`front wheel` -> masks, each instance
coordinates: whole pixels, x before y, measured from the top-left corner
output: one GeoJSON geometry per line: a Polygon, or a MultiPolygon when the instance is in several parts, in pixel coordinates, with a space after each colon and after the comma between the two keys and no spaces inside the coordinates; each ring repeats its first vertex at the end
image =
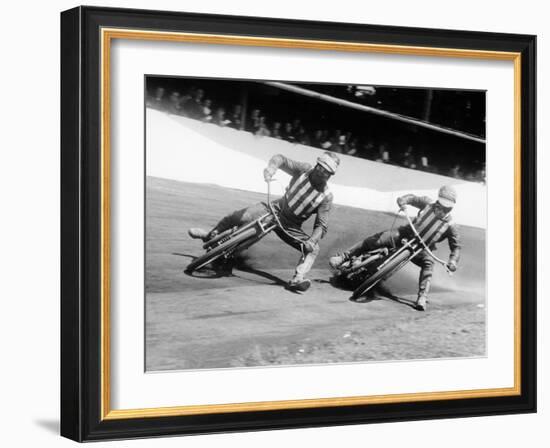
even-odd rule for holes
{"type": "Polygon", "coordinates": [[[186,273],[191,273],[202,268],[208,264],[227,254],[236,250],[238,246],[251,239],[257,235],[257,230],[254,228],[250,228],[208,251],[203,255],[198,257],[189,264],[185,270],[186,273]]]}
{"type": "Polygon", "coordinates": [[[356,300],[382,280],[391,275],[396,270],[403,266],[406,262],[410,254],[408,250],[403,250],[380,269],[367,278],[353,293],[350,300],[356,300]]]}

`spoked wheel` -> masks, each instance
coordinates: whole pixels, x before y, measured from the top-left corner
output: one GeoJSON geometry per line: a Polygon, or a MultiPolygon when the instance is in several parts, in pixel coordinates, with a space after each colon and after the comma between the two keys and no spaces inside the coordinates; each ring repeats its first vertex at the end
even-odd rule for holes
{"type": "Polygon", "coordinates": [[[387,277],[397,269],[401,267],[407,260],[409,256],[409,251],[402,251],[380,269],[367,278],[353,293],[350,300],[356,300],[364,294],[378,283],[383,280],[387,277]]]}
{"type": "Polygon", "coordinates": [[[255,228],[250,228],[235,236],[215,247],[201,256],[198,257],[194,260],[186,267],[185,272],[190,273],[197,271],[227,254],[235,251],[239,245],[256,236],[257,232],[255,228]]]}

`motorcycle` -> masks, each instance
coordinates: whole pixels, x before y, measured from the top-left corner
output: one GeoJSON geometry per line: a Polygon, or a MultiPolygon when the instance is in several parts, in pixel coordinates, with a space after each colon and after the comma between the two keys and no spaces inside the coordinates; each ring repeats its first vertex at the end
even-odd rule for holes
{"type": "Polygon", "coordinates": [[[351,258],[340,265],[331,279],[331,283],[337,286],[346,286],[354,290],[350,300],[357,300],[381,282],[391,277],[422,251],[426,251],[435,261],[443,266],[448,274],[452,275],[445,261],[437,257],[430,249],[419,234],[406,210],[402,209],[408,224],[412,231],[412,237],[402,240],[400,246],[378,248],[351,258]]]}
{"type": "Polygon", "coordinates": [[[280,220],[271,200],[271,183],[277,179],[271,179],[267,184],[267,204],[268,212],[251,222],[239,227],[234,227],[223,232],[204,242],[203,248],[206,252],[192,261],[186,268],[185,272],[189,274],[198,271],[215,262],[227,262],[238,252],[243,251],[259,241],[269,233],[277,228],[281,229],[289,238],[297,242],[303,255],[305,250],[304,243],[286,231],[280,220]]]}

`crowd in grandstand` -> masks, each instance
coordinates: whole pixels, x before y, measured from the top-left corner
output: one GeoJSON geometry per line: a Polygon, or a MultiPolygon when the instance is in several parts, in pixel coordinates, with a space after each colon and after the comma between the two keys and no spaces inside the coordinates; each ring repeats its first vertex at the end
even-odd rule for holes
{"type": "Polygon", "coordinates": [[[148,107],[222,126],[250,132],[256,135],[275,138],[349,155],[389,164],[435,173],[466,180],[485,183],[485,171],[484,164],[480,164],[478,169],[464,169],[459,163],[446,170],[431,165],[427,155],[410,144],[398,150],[390,148],[390,144],[385,140],[374,141],[373,137],[353,135],[350,131],[339,129],[307,129],[298,117],[284,122],[270,119],[265,112],[257,108],[246,111],[241,104],[220,104],[205,95],[205,91],[201,88],[192,87],[185,92],[174,90],[167,91],[165,87],[157,87],[147,94],[148,107]]]}

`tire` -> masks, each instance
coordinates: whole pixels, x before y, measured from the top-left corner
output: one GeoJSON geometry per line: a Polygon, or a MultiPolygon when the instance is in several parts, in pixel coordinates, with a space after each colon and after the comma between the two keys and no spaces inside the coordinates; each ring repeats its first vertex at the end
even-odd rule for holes
{"type": "Polygon", "coordinates": [[[381,269],[377,271],[367,278],[353,293],[350,300],[356,300],[379,282],[398,269],[406,262],[410,255],[409,252],[404,250],[389,262],[381,269]]]}
{"type": "Polygon", "coordinates": [[[222,256],[228,251],[235,248],[239,245],[257,235],[257,231],[253,228],[250,228],[245,231],[223,243],[195,259],[186,267],[185,272],[189,273],[198,270],[222,256]]]}

